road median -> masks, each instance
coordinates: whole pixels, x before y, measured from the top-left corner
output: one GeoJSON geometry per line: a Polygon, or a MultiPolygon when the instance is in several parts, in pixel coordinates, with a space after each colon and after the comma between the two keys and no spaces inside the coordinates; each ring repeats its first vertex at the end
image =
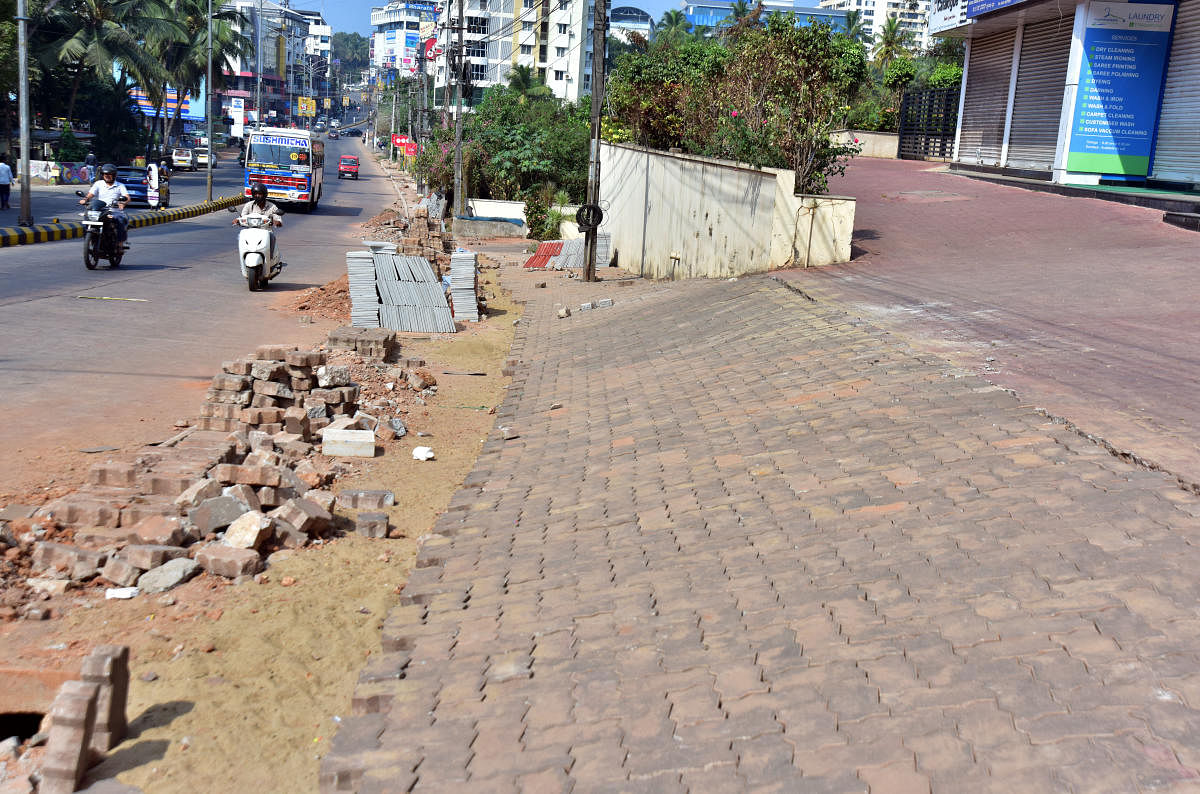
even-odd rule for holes
{"type": "MultiPolygon", "coordinates": [[[[36,224],[29,227],[13,226],[0,228],[0,247],[10,247],[18,245],[73,239],[83,236],[84,227],[81,221],[36,224]]],[[[189,218],[221,210],[244,202],[246,198],[240,194],[215,199],[188,206],[163,210],[148,210],[129,213],[129,228],[136,229],[189,218]]]]}

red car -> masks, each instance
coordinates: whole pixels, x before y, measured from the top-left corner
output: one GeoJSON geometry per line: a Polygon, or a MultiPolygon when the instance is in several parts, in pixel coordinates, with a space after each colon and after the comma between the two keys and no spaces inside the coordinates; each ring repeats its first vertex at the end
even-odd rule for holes
{"type": "Polygon", "coordinates": [[[359,157],[348,155],[344,155],[340,157],[338,165],[338,178],[340,179],[346,176],[351,176],[357,180],[359,175],[359,157]]]}

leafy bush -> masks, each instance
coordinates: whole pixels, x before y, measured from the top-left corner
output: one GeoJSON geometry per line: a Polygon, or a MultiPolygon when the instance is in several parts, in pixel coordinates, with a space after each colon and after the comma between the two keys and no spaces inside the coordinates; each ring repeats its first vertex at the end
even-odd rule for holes
{"type": "Polygon", "coordinates": [[[928,87],[933,88],[951,88],[956,87],[961,83],[963,72],[962,65],[951,63],[939,63],[933,70],[927,82],[928,87]]]}

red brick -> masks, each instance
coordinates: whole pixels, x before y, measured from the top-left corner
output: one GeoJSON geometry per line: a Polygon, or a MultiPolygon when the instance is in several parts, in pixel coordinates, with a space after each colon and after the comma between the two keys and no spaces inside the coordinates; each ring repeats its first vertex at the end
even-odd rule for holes
{"type": "Polygon", "coordinates": [[[187,551],[179,546],[137,544],[125,547],[119,554],[120,558],[132,565],[144,571],[158,567],[170,560],[180,557],[187,556],[187,551]]]}
{"type": "Polygon", "coordinates": [[[295,350],[286,352],[283,360],[292,366],[299,367],[314,367],[323,365],[326,361],[326,353],[319,351],[302,351],[295,350]]]}
{"type": "Polygon", "coordinates": [[[100,572],[101,576],[117,586],[126,587],[135,585],[142,572],[141,569],[115,555],[110,557],[100,572]]]}
{"type": "Polygon", "coordinates": [[[137,478],[137,471],[133,463],[121,462],[106,462],[91,466],[88,475],[88,480],[93,484],[103,486],[128,487],[135,485],[137,478]]]}
{"type": "Polygon", "coordinates": [[[223,483],[230,484],[240,483],[249,485],[275,487],[280,484],[280,474],[277,468],[272,466],[250,466],[231,464],[218,464],[212,471],[211,476],[223,483]]]}
{"type": "Polygon", "coordinates": [[[143,544],[170,546],[179,546],[185,541],[187,534],[183,527],[181,519],[177,516],[156,515],[146,517],[130,528],[136,535],[139,542],[143,544]]]}
{"type": "Polygon", "coordinates": [[[213,377],[212,382],[212,389],[217,390],[239,392],[251,387],[249,378],[244,376],[221,373],[213,377]]]}
{"type": "Polygon", "coordinates": [[[260,555],[252,549],[240,549],[218,544],[212,544],[205,547],[198,552],[195,559],[208,572],[231,579],[244,575],[251,575],[262,570],[262,561],[260,555]]]}
{"type": "Polygon", "coordinates": [[[280,422],[283,416],[283,410],[277,407],[249,407],[241,410],[238,418],[244,423],[255,425],[280,422]]]}
{"type": "Polygon", "coordinates": [[[255,358],[259,360],[274,360],[283,361],[288,353],[297,350],[297,346],[293,345],[269,344],[256,347],[255,358]]]}
{"type": "Polygon", "coordinates": [[[314,502],[303,498],[294,498],[288,500],[278,508],[270,513],[271,517],[285,522],[296,529],[309,535],[319,533],[328,527],[332,521],[332,515],[314,502]]]}

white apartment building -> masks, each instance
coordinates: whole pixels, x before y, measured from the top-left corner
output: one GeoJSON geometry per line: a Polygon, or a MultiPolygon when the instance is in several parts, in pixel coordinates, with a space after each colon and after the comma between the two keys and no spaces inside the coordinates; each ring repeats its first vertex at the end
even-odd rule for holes
{"type": "Polygon", "coordinates": [[[590,0],[450,0],[438,18],[437,42],[442,52],[430,66],[439,102],[447,74],[447,55],[456,39],[453,27],[457,23],[459,2],[463,2],[465,56],[470,66],[476,101],[488,86],[508,84],[509,74],[517,65],[530,67],[557,97],[572,101],[591,93],[592,44],[591,35],[594,3],[590,0]]]}
{"type": "Polygon", "coordinates": [[[819,7],[835,10],[860,12],[866,34],[868,47],[873,48],[876,35],[881,31],[885,21],[890,15],[898,18],[902,27],[911,33],[911,47],[915,50],[924,50],[929,44],[927,19],[930,5],[929,0],[820,0],[819,7]]]}
{"type": "Polygon", "coordinates": [[[261,110],[261,120],[282,123],[293,116],[297,97],[307,95],[311,72],[307,49],[311,21],[304,14],[283,4],[265,0],[227,0],[221,6],[239,9],[250,24],[241,31],[251,40],[251,54],[246,58],[233,58],[225,69],[226,87],[218,92],[223,115],[229,115],[232,98],[244,99],[249,121],[261,110]],[[257,104],[261,97],[261,109],[257,104]]]}

